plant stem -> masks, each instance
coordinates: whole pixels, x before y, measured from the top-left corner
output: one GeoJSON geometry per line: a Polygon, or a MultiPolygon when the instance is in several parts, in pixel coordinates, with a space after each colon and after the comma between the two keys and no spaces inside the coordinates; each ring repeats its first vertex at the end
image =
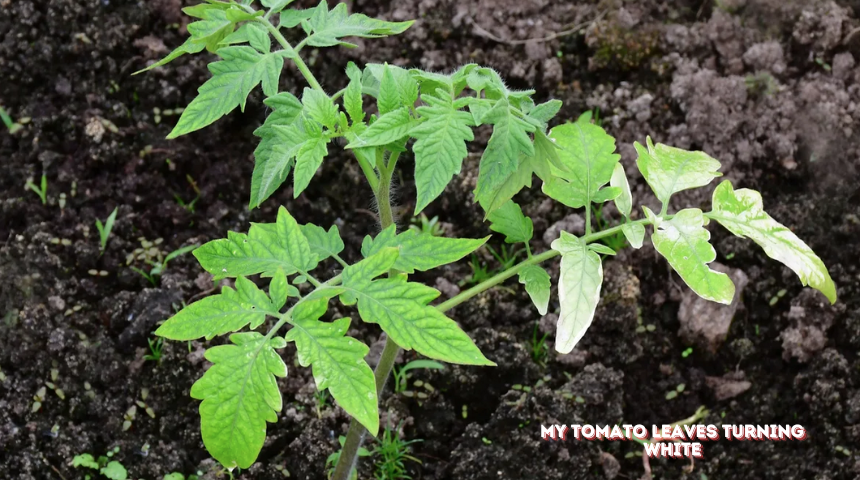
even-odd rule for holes
{"type": "MultiPolygon", "coordinates": [[[[356,464],[358,457],[358,451],[364,440],[366,429],[357,421],[353,418],[350,423],[344,443],[336,467],[330,479],[335,480],[348,480],[352,471],[356,468],[356,464]]],[[[391,181],[397,157],[393,157],[386,167],[384,160],[384,152],[381,148],[377,150],[377,164],[379,172],[379,181],[378,186],[374,191],[376,199],[381,227],[383,230],[394,224],[390,198],[391,181]]],[[[383,390],[400,349],[399,345],[390,337],[386,337],[385,345],[379,361],[374,371],[377,393],[377,397],[381,398],[383,390]]]]}
{"type": "Polygon", "coordinates": [[[299,54],[274,25],[267,18],[261,18],[257,20],[263,24],[287,53],[288,58],[292,59],[300,72],[312,88],[319,91],[324,92],[324,90],[299,54]]]}

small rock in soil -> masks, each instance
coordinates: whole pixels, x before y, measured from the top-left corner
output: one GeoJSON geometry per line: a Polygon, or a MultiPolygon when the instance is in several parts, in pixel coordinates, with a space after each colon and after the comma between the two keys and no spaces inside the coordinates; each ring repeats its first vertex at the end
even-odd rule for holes
{"type": "Polygon", "coordinates": [[[748,390],[752,385],[749,381],[745,380],[745,376],[743,372],[732,372],[720,377],[706,377],[706,384],[713,392],[716,399],[720,401],[732,398],[737,396],[748,390]]]}
{"type": "Polygon", "coordinates": [[[740,304],[740,296],[749,279],[742,270],[729,268],[715,262],[709,265],[714,270],[728,274],[735,285],[735,295],[730,305],[723,305],[703,299],[690,290],[685,290],[678,313],[679,320],[681,324],[679,334],[685,342],[696,344],[714,353],[726,338],[733,318],[740,304]]]}
{"type": "Polygon", "coordinates": [[[582,216],[578,214],[570,214],[565,217],[548,228],[545,232],[542,238],[545,244],[549,245],[560,236],[560,232],[563,231],[577,235],[584,235],[585,222],[582,216]]]}
{"type": "Polygon", "coordinates": [[[786,361],[793,357],[802,362],[806,362],[827,345],[827,332],[833,324],[836,315],[839,311],[844,309],[844,304],[830,306],[824,297],[816,291],[807,288],[791,301],[791,306],[786,315],[792,322],[792,326],[786,329],[780,334],[783,350],[783,357],[786,361]]]}
{"type": "Polygon", "coordinates": [[[452,298],[460,293],[460,288],[455,284],[451,282],[443,277],[437,277],[435,284],[436,289],[440,291],[444,295],[449,298],[452,298]]]}

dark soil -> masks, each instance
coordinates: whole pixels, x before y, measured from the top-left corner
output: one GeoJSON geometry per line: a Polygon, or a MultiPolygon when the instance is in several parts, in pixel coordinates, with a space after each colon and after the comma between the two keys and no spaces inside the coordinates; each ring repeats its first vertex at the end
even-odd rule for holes
{"type": "MultiPolygon", "coordinates": [[[[561,121],[597,107],[605,129],[617,137],[637,199],[653,207],[656,202],[635,170],[632,142],[649,134],[658,142],[707,151],[723,161],[725,176],[741,186],[762,190],[768,211],[806,240],[828,265],[841,297],[834,308],[750,243],[712,229],[721,264],[742,271],[749,281],[724,342],[696,345],[687,357],[678,312],[687,292],[649,245],[607,261],[604,294],[593,326],[572,355],[559,356],[551,349],[545,366],[533,361],[530,344],[536,324],[552,325],[552,313],[542,321],[514,280],[450,311],[498,368],[450,367],[441,372],[418,371],[415,377],[436,387],[428,398],[386,395],[384,422],[402,425],[421,464],[408,464],[413,479],[641,478],[645,473],[636,443],[541,442],[540,423],[670,423],[688,417],[703,405],[711,411],[702,424],[802,424],[810,434],[804,442],[707,442],[704,460],[650,460],[656,478],[847,479],[860,477],[860,193],[857,186],[860,161],[860,39],[857,2],[761,0],[669,1],[424,0],[403,2],[351,1],[353,10],[394,20],[419,19],[402,37],[361,42],[359,49],[309,51],[311,68],[332,92],[341,87],[345,62],[388,62],[443,71],[471,61],[495,67],[517,88],[535,86],[541,99],[562,98],[561,121]],[[585,24],[584,30],[543,41],[522,42],[585,24]],[[686,387],[674,400],[665,397],[681,383],[686,387]]],[[[0,409],[0,477],[14,479],[78,479],[85,473],[70,466],[72,456],[85,452],[99,455],[114,447],[133,478],[158,479],[170,472],[203,472],[205,478],[226,478],[202,447],[196,403],[188,391],[206,367],[203,342],[165,344],[162,361],[144,361],[151,332],[179,306],[209,293],[213,283],[189,254],[172,261],[156,288],[126,266],[126,258],[147,239],[165,251],[247,230],[249,221],[272,221],[283,204],[302,222],[339,226],[347,244],[346,259],[356,261],[361,238],[376,230],[371,195],[353,161],[340,153],[327,160],[318,178],[297,201],[285,187],[259,209],[247,211],[255,129],[266,115],[255,92],[244,114],[236,113],[204,131],[172,142],[163,139],[177,118],[163,111],[186,105],[208,76],[204,54],[143,75],[130,75],[184,40],[182,0],[0,0],[0,104],[16,118],[30,118],[18,134],[0,133],[0,409]],[[105,219],[116,206],[120,211],[106,252],[100,257],[95,219],[105,219]],[[154,419],[139,407],[129,429],[123,430],[124,417],[146,388],[154,419]],[[23,186],[44,172],[48,179],[48,205],[23,186]],[[34,398],[47,381],[62,390],[64,399],[48,388],[34,413],[34,398]],[[199,195],[192,209],[181,207],[199,195]]],[[[310,370],[295,367],[280,383],[286,406],[254,467],[237,475],[243,479],[324,478],[322,467],[349,421],[341,410],[327,406],[318,418],[310,370]]],[[[480,237],[488,231],[471,199],[479,154],[488,134],[482,130],[462,174],[426,212],[446,223],[449,235],[480,237]]],[[[547,202],[536,187],[517,198],[534,220],[537,238],[572,212],[547,202]]],[[[432,285],[455,284],[471,273],[466,262],[419,277],[432,285]]],[[[415,193],[407,160],[398,187],[404,213],[410,212],[415,193]]],[[[711,191],[678,196],[675,207],[707,205],[711,191]]],[[[282,90],[297,91],[303,82],[291,69],[282,76],[282,90]]],[[[374,344],[379,330],[358,324],[351,334],[374,344]]],[[[294,365],[295,351],[285,351],[285,362],[294,365]]],[[[373,478],[366,464],[360,478],[373,478]]]]}

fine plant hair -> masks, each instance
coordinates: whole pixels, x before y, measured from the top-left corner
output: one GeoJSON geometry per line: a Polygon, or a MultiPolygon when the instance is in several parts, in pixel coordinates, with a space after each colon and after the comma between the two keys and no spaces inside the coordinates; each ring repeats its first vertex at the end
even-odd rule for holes
{"type": "Polygon", "coordinates": [[[305,10],[287,8],[292,0],[260,0],[259,10],[251,0],[228,3],[211,0],[183,10],[191,17],[188,40],[149,70],[184,55],[210,51],[220,58],[208,66],[211,74],[167,138],[175,138],[208,126],[244,104],[250,92],[260,85],[270,113],[254,134],[258,138],[248,206],[256,209],[292,176],[294,197],[301,195],[333,147],[340,145],[352,154],[374,194],[381,232],[361,242],[362,259],[350,265],[339,255],[345,248],[336,225],[326,229],[311,223],[301,224],[282,205],[271,223],[251,224],[247,233],[227,232],[227,238],[210,241],[192,252],[213,279],[235,278],[235,285],[187,306],[159,327],[156,335],[180,342],[229,334],[230,343],[207,349],[205,356],[213,365],[191,388],[191,397],[200,400],[202,442],[212,456],[229,469],[253,465],[264,444],[267,422],[276,422],[283,403],[276,379],[288,375],[279,351],[294,341],[300,366],[312,368],[317,390],[328,389],[334,400],[352,419],[331,478],[345,480],[352,476],[365,434],[379,434],[378,401],[401,347],[444,362],[478,366],[495,366],[445,312],[516,275],[540,314],[548,313],[552,278],[540,264],[561,256],[557,291],[560,312],[553,346],[561,353],[569,353],[588,330],[600,298],[604,257],[617,254],[605,241],[620,233],[633,249],[641,248],[650,225],[652,244],[691,289],[705,299],[729,305],[736,292],[730,277],[708,267],[717,258],[706,225],[711,221],[762,246],[766,254],[790,267],[802,281],[836,302],[836,288],[822,261],[793,233],[764,212],[760,193],[724,181],[715,188],[710,212],[693,207],[670,212],[670,198],[677,192],[707,186],[720,175],[720,163],[703,152],[681,150],[645,139],[645,145],[635,142],[636,166],[661,203],[660,211],[633,209],[634,201],[614,140],[587,113],[574,122],[552,121],[562,105],[557,99],[536,105],[533,90],[519,91],[508,88],[497,71],[469,63],[446,75],[384,64],[346,65],[347,87],[329,95],[301,57],[304,47],[352,46],[349,37],[377,38],[404,33],[414,22],[390,22],[349,13],[344,2],[330,10],[326,2],[305,10]],[[492,229],[512,245],[503,251],[503,268],[442,303],[433,304],[440,291],[408,279],[411,273],[430,270],[466,258],[489,239],[447,238],[412,229],[397,230],[391,204],[391,182],[401,156],[412,150],[415,166],[415,216],[438,197],[461,168],[475,127],[492,124],[493,132],[482,154],[474,196],[492,229]],[[584,209],[586,231],[582,237],[563,231],[546,252],[532,252],[533,222],[512,199],[524,188],[531,188],[534,175],[540,179],[542,193],[572,209],[584,209]],[[356,307],[360,321],[378,325],[388,336],[375,371],[364,360],[370,348],[347,335],[352,319],[321,320],[332,301],[356,307]],[[624,218],[619,225],[593,230],[592,206],[612,201],[624,218]],[[279,79],[285,62],[291,61],[308,84],[298,93],[279,91],[279,79]],[[304,32],[304,39],[293,46],[281,33],[284,28],[304,32]],[[257,276],[268,281],[267,293],[248,277],[257,276]],[[518,261],[514,249],[525,250],[526,258],[518,261]]]}

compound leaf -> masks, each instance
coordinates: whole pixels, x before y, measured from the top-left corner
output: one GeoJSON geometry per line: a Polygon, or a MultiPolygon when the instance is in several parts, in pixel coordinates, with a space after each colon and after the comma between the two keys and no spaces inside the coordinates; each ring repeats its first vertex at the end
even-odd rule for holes
{"type": "Polygon", "coordinates": [[[293,327],[284,338],[288,341],[295,341],[299,363],[304,367],[312,366],[314,378],[319,392],[328,389],[341,408],[358,421],[373,435],[377,435],[379,424],[376,383],[373,372],[364,359],[369,351],[368,347],[361,342],[345,335],[349,327],[350,318],[342,318],[330,323],[319,321],[319,317],[326,312],[327,299],[310,302],[304,301],[295,308],[291,322],[293,327]]]}
{"type": "Polygon", "coordinates": [[[453,176],[460,173],[463,160],[468,154],[465,142],[474,140],[474,136],[470,127],[473,123],[471,114],[455,108],[451,95],[440,91],[438,96],[426,94],[421,97],[426,105],[416,108],[422,122],[410,130],[408,134],[417,139],[413,148],[415,156],[415,181],[417,192],[416,215],[432,201],[442,193],[453,176]]]}
{"type": "Polygon", "coordinates": [[[825,265],[812,249],[787,228],[773,219],[763,209],[763,203],[760,193],[749,189],[734,190],[730,181],[724,181],[713,192],[713,211],[706,215],[715,220],[735,235],[751,239],[763,248],[768,256],[786,265],[798,275],[803,285],[808,285],[820,291],[834,304],[837,298],[836,287],[825,265]]]}
{"type": "Polygon", "coordinates": [[[327,47],[339,45],[350,47],[355,47],[355,45],[341,40],[342,38],[349,37],[378,38],[402,33],[412,25],[414,21],[400,22],[389,22],[368,17],[362,14],[349,15],[346,3],[339,3],[332,11],[328,10],[327,2],[323,0],[314,10],[308,22],[312,32],[305,42],[309,45],[319,47],[327,47]]]}
{"type": "Polygon", "coordinates": [[[561,236],[552,243],[551,247],[562,254],[558,291],[561,308],[556,336],[556,350],[561,353],[569,353],[581,339],[592,322],[600,294],[603,278],[602,264],[599,255],[588,248],[582,240],[562,230],[561,236]]]}
{"type": "Polygon", "coordinates": [[[344,244],[339,234],[338,226],[334,225],[326,232],[323,228],[309,223],[300,227],[302,232],[307,239],[311,252],[316,255],[319,261],[322,261],[338,254],[344,249],[344,244]]]}
{"type": "Polygon", "coordinates": [[[266,434],[266,422],[277,422],[277,413],[282,409],[282,399],[275,377],[286,377],[287,367],[274,349],[285,347],[284,339],[278,337],[271,340],[256,332],[232,334],[229,340],[234,344],[217,346],[207,350],[204,357],[214,364],[192,387],[191,396],[202,401],[200,407],[202,439],[209,454],[227,468],[248,468],[253,464],[262,448],[266,434]]]}
{"type": "Polygon", "coordinates": [[[211,241],[198,248],[194,253],[203,268],[217,279],[245,275],[261,274],[265,276],[273,276],[281,268],[286,275],[310,271],[318,264],[316,255],[311,252],[309,244],[295,220],[284,207],[280,207],[276,224],[252,224],[248,234],[228,232],[228,238],[211,241]]]}
{"type": "Polygon", "coordinates": [[[720,167],[720,163],[705,153],[698,151],[688,151],[658,143],[655,147],[649,135],[646,140],[647,148],[635,141],[634,146],[638,154],[637,165],[647,182],[658,198],[664,205],[668,205],[670,197],[675,193],[688,189],[704,186],[710,183],[712,179],[723,175],[717,171],[720,167]]]}
{"type": "Polygon", "coordinates": [[[171,139],[204,128],[230,112],[238,106],[243,110],[247,96],[262,81],[264,93],[268,96],[276,95],[278,81],[284,60],[283,56],[277,52],[268,54],[261,54],[251,47],[245,46],[232,46],[219,49],[218,54],[223,60],[210,64],[209,69],[214,75],[198,89],[198,95],[183,112],[176,126],[166,138],[171,139]]]}
{"type": "Polygon", "coordinates": [[[709,242],[710,234],[704,227],[705,219],[700,209],[683,209],[668,220],[663,220],[652,236],[652,242],[657,251],[667,259],[673,268],[696,294],[708,300],[725,304],[731,304],[734,295],[735,287],[731,280],[726,274],[709,269],[708,264],[716,259],[716,252],[709,242]]]}
{"type": "Polygon", "coordinates": [[[535,131],[535,127],[514,114],[508,101],[503,99],[498,101],[490,110],[483,115],[482,123],[494,125],[493,132],[480,162],[479,173],[475,195],[479,202],[493,195],[518,168],[520,164],[520,155],[534,156],[535,150],[528,133],[535,131]]]}
{"type": "Polygon", "coordinates": [[[385,248],[376,254],[343,270],[343,285],[349,300],[357,300],[359,313],[364,322],[376,323],[399,345],[408,350],[413,349],[425,356],[446,362],[473,365],[495,365],[486,359],[472,341],[454,322],[428,303],[439,296],[439,291],[418,283],[407,282],[404,274],[391,278],[371,279],[391,269],[397,259],[397,249],[385,248]]]}
{"type": "Polygon", "coordinates": [[[537,265],[530,265],[519,272],[519,283],[524,284],[526,291],[540,314],[544,316],[547,312],[550,295],[551,285],[550,276],[544,269],[537,265]]]}
{"type": "Polygon", "coordinates": [[[520,206],[511,200],[509,200],[499,208],[488,215],[487,218],[491,222],[490,229],[506,236],[505,242],[509,243],[528,242],[533,238],[533,224],[531,219],[523,214],[520,206]]]}
{"type": "Polygon", "coordinates": [[[417,270],[424,271],[455,262],[459,260],[483,245],[489,237],[481,239],[464,239],[440,237],[408,230],[399,234],[395,234],[395,226],[391,225],[375,237],[366,236],[362,243],[362,255],[366,258],[370,257],[387,248],[399,248],[399,255],[392,268],[408,273],[413,273],[417,270]]]}
{"type": "MultiPolygon", "coordinates": [[[[565,169],[560,169],[555,166],[551,167],[554,178],[544,184],[543,189],[545,194],[572,208],[587,206],[594,200],[606,200],[599,196],[599,190],[610,181],[615,166],[621,157],[615,153],[615,139],[609,135],[599,126],[584,122],[576,122],[557,126],[551,130],[549,136],[555,141],[555,145],[559,147],[558,156],[565,169]]],[[[615,193],[614,190],[605,193],[615,193]]]]}
{"type": "Polygon", "coordinates": [[[252,282],[241,275],[236,282],[236,291],[229,287],[224,287],[220,294],[209,296],[187,306],[160,326],[155,334],[172,340],[181,341],[193,340],[203,337],[210,339],[223,334],[237,331],[250,324],[252,329],[263,323],[267,314],[276,316],[278,310],[264,293],[252,282]]]}

